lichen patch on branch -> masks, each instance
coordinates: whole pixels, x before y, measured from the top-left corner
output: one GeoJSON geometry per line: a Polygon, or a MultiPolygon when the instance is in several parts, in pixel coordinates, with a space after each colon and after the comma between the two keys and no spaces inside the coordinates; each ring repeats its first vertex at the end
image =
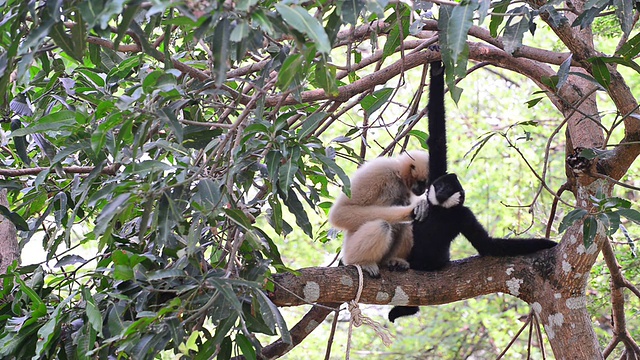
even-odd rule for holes
{"type": "Polygon", "coordinates": [[[305,285],[303,289],[304,299],[307,302],[312,303],[317,301],[320,296],[320,287],[318,283],[312,281],[308,281],[305,285]]]}
{"type": "Polygon", "coordinates": [[[393,297],[390,302],[391,305],[397,305],[401,306],[406,305],[409,303],[409,299],[408,295],[404,292],[400,286],[396,286],[395,293],[393,297]]]}

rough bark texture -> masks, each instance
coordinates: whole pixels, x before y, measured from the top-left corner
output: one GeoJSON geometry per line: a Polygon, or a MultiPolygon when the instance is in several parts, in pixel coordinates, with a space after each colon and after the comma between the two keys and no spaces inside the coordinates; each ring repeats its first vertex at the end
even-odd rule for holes
{"type": "MultiPolygon", "coordinates": [[[[440,271],[432,272],[423,272],[410,270],[405,272],[391,272],[383,269],[379,280],[364,276],[363,289],[360,301],[367,304],[394,305],[438,305],[498,292],[508,293],[529,302],[538,301],[541,280],[544,284],[554,271],[557,248],[540,252],[529,256],[505,258],[485,257],[476,257],[455,261],[440,271]]],[[[277,306],[296,306],[309,303],[321,302],[343,303],[354,299],[358,288],[358,273],[354,266],[329,268],[307,268],[299,270],[299,276],[289,273],[273,275],[273,281],[279,285],[268,295],[277,306]]]]}
{"type": "MultiPolygon", "coordinates": [[[[17,232],[14,224],[3,216],[0,214],[0,274],[6,273],[7,268],[14,260],[19,259],[20,254],[17,239],[17,232]]],[[[6,190],[0,190],[0,204],[8,208],[9,206],[7,199],[7,194],[6,190]]]]}

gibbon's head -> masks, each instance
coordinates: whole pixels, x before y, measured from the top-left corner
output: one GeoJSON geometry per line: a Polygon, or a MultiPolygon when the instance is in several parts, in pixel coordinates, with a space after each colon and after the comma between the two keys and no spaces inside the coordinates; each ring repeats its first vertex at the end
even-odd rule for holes
{"type": "Polygon", "coordinates": [[[426,191],[429,172],[429,156],[428,152],[420,150],[412,150],[401,155],[399,159],[402,165],[402,176],[404,181],[414,194],[418,196],[422,195],[426,191]]]}
{"type": "Polygon", "coordinates": [[[445,174],[434,181],[430,187],[428,193],[428,199],[429,203],[435,206],[440,206],[446,208],[450,208],[463,205],[465,198],[464,190],[455,174],[445,174]]]}

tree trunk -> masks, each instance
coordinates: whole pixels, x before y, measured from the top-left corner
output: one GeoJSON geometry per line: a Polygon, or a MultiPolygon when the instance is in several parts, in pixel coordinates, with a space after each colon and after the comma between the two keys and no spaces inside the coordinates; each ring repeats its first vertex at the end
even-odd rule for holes
{"type": "MultiPolygon", "coordinates": [[[[6,273],[7,268],[14,260],[19,259],[20,253],[17,238],[17,232],[14,224],[3,216],[0,214],[0,274],[6,273]]],[[[9,207],[6,190],[0,190],[0,204],[8,208],[9,207]]]]}

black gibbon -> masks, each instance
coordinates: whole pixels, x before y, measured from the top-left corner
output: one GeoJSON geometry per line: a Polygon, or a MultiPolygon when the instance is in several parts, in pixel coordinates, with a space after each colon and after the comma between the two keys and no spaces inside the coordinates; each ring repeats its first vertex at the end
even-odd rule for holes
{"type": "Polygon", "coordinates": [[[342,252],[342,263],[346,265],[358,264],[372,277],[379,277],[379,265],[384,265],[397,270],[405,270],[409,268],[407,258],[413,243],[413,238],[411,221],[415,218],[423,218],[419,212],[414,215],[414,209],[422,200],[418,197],[424,193],[428,179],[429,155],[424,151],[416,150],[405,153],[393,158],[377,158],[363,164],[351,177],[351,197],[341,194],[331,208],[329,214],[329,221],[332,226],[345,231],[342,252]]]}
{"type": "MultiPolygon", "coordinates": [[[[429,138],[428,142],[430,157],[430,179],[434,179],[430,185],[427,193],[428,205],[428,214],[424,220],[413,222],[414,243],[408,259],[411,269],[426,271],[438,270],[446,265],[450,260],[450,244],[460,234],[467,238],[481,256],[511,256],[528,254],[555,246],[555,242],[545,238],[503,239],[490,237],[488,233],[478,221],[471,210],[464,206],[465,194],[464,190],[455,174],[447,174],[445,113],[444,102],[444,70],[440,62],[431,63],[428,111],[429,138]]],[[[419,307],[397,306],[388,313],[389,320],[393,322],[396,318],[417,313],[419,307]]]]}

